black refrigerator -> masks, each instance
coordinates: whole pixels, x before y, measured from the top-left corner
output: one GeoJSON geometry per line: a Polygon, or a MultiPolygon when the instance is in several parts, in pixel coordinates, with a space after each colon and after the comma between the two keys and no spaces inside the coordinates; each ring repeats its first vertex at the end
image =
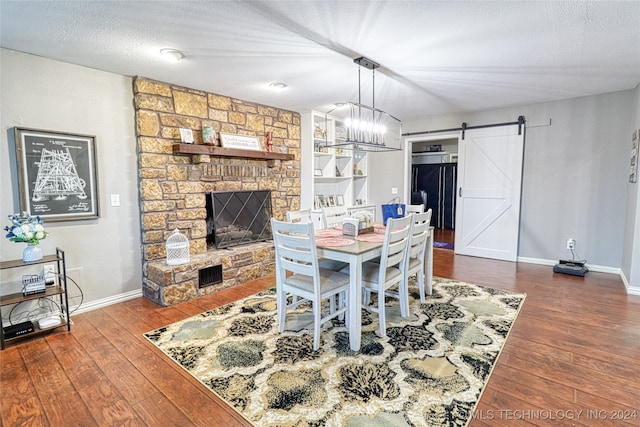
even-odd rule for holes
{"type": "Polygon", "coordinates": [[[411,189],[411,204],[425,204],[426,209],[432,208],[432,218],[431,223],[434,227],[444,229],[455,229],[456,188],[457,176],[457,163],[439,163],[435,164],[421,164],[412,166],[411,189]]]}

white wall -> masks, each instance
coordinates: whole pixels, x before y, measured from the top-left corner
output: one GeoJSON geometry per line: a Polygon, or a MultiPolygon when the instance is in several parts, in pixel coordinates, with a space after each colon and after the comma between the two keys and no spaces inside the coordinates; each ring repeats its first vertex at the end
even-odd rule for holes
{"type": "MultiPolygon", "coordinates": [[[[0,123],[2,130],[0,137],[0,215],[2,228],[8,224],[7,215],[19,211],[16,178],[10,173],[9,136],[15,126],[82,134],[95,135],[100,217],[96,220],[80,221],[50,222],[45,224],[51,235],[40,243],[45,254],[51,254],[60,246],[65,252],[70,276],[78,281],[83,291],[85,307],[128,293],[141,292],[141,261],[137,166],[132,82],[131,78],[46,59],[9,50],[0,49],[0,123]],[[110,207],[109,194],[120,194],[121,207],[110,207]]],[[[0,242],[1,260],[20,259],[24,245],[2,238],[0,242]]],[[[9,272],[3,271],[1,293],[6,293],[5,286],[9,272]]],[[[74,299],[71,306],[78,303],[80,299],[74,299]]],[[[72,288],[72,295],[79,293],[72,288]]]]}
{"type": "Polygon", "coordinates": [[[555,260],[572,256],[565,248],[568,237],[577,239],[577,253],[590,264],[618,270],[622,264],[623,244],[627,198],[631,125],[631,115],[634,99],[633,90],[469,114],[413,121],[403,125],[405,133],[459,126],[464,121],[470,126],[483,124],[515,121],[519,115],[524,115],[527,122],[523,175],[523,186],[519,257],[547,260],[555,260]],[[547,123],[552,120],[551,126],[535,126],[547,123]]]}
{"type": "Polygon", "coordinates": [[[382,216],[381,205],[386,204],[396,197],[400,197],[402,203],[408,203],[404,199],[404,178],[402,173],[403,167],[404,151],[391,151],[387,152],[371,152],[367,154],[368,158],[368,183],[369,199],[367,203],[376,205],[376,221],[382,221],[382,216]],[[398,188],[398,194],[392,194],[392,188],[398,188]]]}

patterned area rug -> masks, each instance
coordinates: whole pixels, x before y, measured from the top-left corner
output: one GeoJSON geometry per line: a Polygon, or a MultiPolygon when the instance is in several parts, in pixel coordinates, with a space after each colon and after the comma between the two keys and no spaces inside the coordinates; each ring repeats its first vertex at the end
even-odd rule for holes
{"type": "Polygon", "coordinates": [[[144,334],[147,338],[167,355],[257,426],[462,426],[467,425],[525,298],[525,294],[515,294],[467,283],[434,278],[433,295],[422,305],[412,285],[411,316],[405,319],[400,317],[396,299],[389,299],[387,337],[383,339],[376,335],[377,315],[363,310],[362,348],[358,353],[351,352],[344,323],[339,321],[323,326],[320,350],[313,352],[310,311],[303,305],[287,316],[286,332],[280,334],[277,330],[275,293],[267,291],[144,334]]]}

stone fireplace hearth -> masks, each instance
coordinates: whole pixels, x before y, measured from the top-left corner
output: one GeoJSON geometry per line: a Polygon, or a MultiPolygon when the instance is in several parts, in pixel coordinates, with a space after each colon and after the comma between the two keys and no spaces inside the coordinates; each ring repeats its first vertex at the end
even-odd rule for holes
{"type": "Polygon", "coordinates": [[[160,305],[168,306],[273,273],[275,269],[273,242],[261,242],[224,249],[207,249],[206,210],[205,194],[214,191],[271,190],[273,217],[284,220],[286,211],[300,209],[300,117],[297,113],[138,77],[134,81],[134,88],[137,134],[143,270],[143,296],[160,305]],[[202,144],[201,131],[203,126],[211,126],[218,132],[252,136],[257,136],[264,147],[267,132],[272,132],[274,152],[293,154],[293,160],[272,160],[199,154],[184,155],[174,154],[173,146],[180,142],[179,128],[192,129],[196,144],[202,144]],[[187,265],[168,266],[165,261],[165,241],[176,228],[189,239],[191,260],[187,265]],[[201,271],[210,267],[222,269],[221,282],[201,287],[201,271]]]}

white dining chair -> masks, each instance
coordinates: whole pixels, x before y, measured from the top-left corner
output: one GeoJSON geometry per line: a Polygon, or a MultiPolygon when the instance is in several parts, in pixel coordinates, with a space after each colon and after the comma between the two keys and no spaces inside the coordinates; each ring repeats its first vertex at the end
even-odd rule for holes
{"type": "Polygon", "coordinates": [[[363,290],[368,294],[375,292],[378,296],[377,306],[370,304],[371,299],[367,296],[363,301],[363,308],[378,313],[379,321],[379,332],[382,337],[386,337],[385,296],[391,296],[399,299],[402,318],[409,316],[408,290],[405,278],[409,243],[413,228],[413,215],[400,218],[389,218],[386,227],[382,253],[378,262],[365,262],[362,266],[362,282],[363,290]],[[398,291],[391,291],[389,288],[398,283],[398,291]]]}
{"type": "MultiPolygon", "coordinates": [[[[310,208],[305,210],[291,211],[287,211],[286,214],[287,222],[294,223],[312,223],[311,212],[310,208]]],[[[295,295],[292,296],[294,302],[298,301],[298,297],[295,295]]],[[[337,265],[334,271],[338,271],[342,268],[337,265]]]]}
{"type": "MultiPolygon", "coordinates": [[[[430,208],[427,212],[421,213],[415,213],[411,216],[413,220],[413,227],[412,234],[409,241],[408,257],[408,261],[405,265],[406,269],[405,278],[407,288],[408,290],[408,279],[416,273],[417,277],[421,303],[425,303],[425,263],[426,245],[429,235],[429,227],[432,214],[432,210],[430,208]]],[[[427,295],[432,295],[432,283],[427,283],[427,295]]]]}
{"type": "Polygon", "coordinates": [[[280,332],[284,331],[287,311],[307,301],[312,303],[313,319],[313,347],[314,351],[319,349],[320,339],[320,331],[322,324],[338,316],[344,316],[347,310],[346,302],[349,284],[349,275],[337,271],[320,268],[318,264],[317,250],[315,244],[313,224],[309,223],[292,223],[280,221],[272,218],[271,224],[274,241],[276,260],[276,278],[277,314],[280,332]],[[322,300],[330,300],[329,312],[322,314],[322,300]],[[288,293],[295,297],[290,304],[286,303],[288,293]],[[335,309],[335,299],[338,295],[339,309],[335,309]]]}
{"type": "Polygon", "coordinates": [[[311,212],[309,208],[304,210],[292,211],[287,211],[286,216],[287,222],[294,223],[300,222],[307,223],[312,223],[311,212]]]}
{"type": "MultiPolygon", "coordinates": [[[[294,223],[312,223],[311,210],[307,209],[308,210],[291,211],[286,212],[287,222],[294,223]]],[[[339,261],[320,258],[319,261],[319,267],[328,269],[338,271],[344,268],[347,264],[347,263],[339,261]]]]}
{"type": "Polygon", "coordinates": [[[343,219],[349,217],[347,212],[346,207],[337,206],[339,207],[328,207],[322,208],[323,224],[324,228],[331,228],[340,225],[341,227],[343,219]]]}
{"type": "Polygon", "coordinates": [[[416,205],[406,205],[406,212],[407,214],[412,213],[423,213],[425,208],[424,204],[420,204],[416,205]]]}

